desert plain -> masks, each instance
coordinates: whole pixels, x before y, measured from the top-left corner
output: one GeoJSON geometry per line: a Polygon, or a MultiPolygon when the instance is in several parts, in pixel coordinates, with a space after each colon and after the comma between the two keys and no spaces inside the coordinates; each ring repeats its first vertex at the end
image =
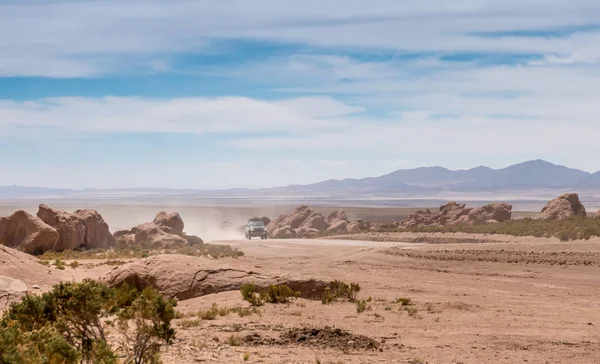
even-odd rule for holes
{"type": "MultiPolygon", "coordinates": [[[[207,243],[228,245],[244,253],[240,257],[183,256],[173,255],[108,259],[65,258],[63,267],[35,262],[36,258],[23,253],[5,249],[0,274],[22,280],[32,292],[43,292],[59,281],[80,281],[85,278],[102,279],[120,269],[150,259],[162,259],[161,264],[177,267],[193,260],[194,264],[209,267],[208,283],[213,272],[231,272],[215,278],[220,287],[217,293],[210,293],[211,282],[204,285],[204,294],[178,300],[178,317],[173,322],[177,334],[172,345],[161,349],[161,361],[168,363],[416,363],[600,363],[600,238],[562,242],[555,238],[519,237],[495,234],[375,232],[304,239],[245,239],[241,231],[221,233],[215,226],[226,217],[236,223],[253,215],[269,215],[285,209],[279,207],[274,210],[218,209],[208,216],[207,209],[179,208],[185,223],[207,243]],[[356,303],[343,300],[323,305],[319,296],[302,296],[284,304],[268,304],[252,308],[234,284],[228,290],[226,280],[254,279],[260,279],[330,282],[336,280],[360,285],[358,299],[366,305],[359,311],[356,303]],[[211,317],[205,313],[212,308],[222,312],[211,317]],[[37,265],[34,274],[26,270],[33,264],[37,265]]],[[[128,219],[128,226],[148,220],[164,207],[144,206],[135,213],[99,205],[98,210],[113,229],[118,220],[128,219]]],[[[400,208],[395,215],[393,209],[348,209],[351,218],[395,219],[408,213],[400,208]]],[[[322,208],[324,213],[334,209],[322,208]]]]}

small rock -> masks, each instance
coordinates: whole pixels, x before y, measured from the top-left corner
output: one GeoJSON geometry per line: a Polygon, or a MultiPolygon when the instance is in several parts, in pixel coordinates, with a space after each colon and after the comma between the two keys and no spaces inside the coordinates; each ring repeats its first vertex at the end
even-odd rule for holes
{"type": "Polygon", "coordinates": [[[38,285],[32,285],[32,288],[35,289],[40,289],[40,286],[38,285]]]}

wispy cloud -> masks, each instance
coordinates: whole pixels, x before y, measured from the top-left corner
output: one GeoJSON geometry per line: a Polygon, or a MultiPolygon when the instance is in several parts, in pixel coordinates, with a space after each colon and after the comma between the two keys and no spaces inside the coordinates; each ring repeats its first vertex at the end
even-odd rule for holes
{"type": "Polygon", "coordinates": [[[594,0],[560,0],[541,6],[538,1],[455,1],[445,4],[410,1],[381,0],[374,4],[358,0],[320,1],[312,0],[299,3],[285,3],[275,0],[192,1],[178,2],[177,7],[168,1],[56,1],[6,2],[0,6],[0,69],[3,75],[32,75],[58,77],[90,76],[119,71],[121,67],[130,68],[132,64],[148,64],[148,71],[156,71],[146,59],[155,55],[205,52],[216,39],[248,39],[299,43],[322,47],[377,49],[387,49],[405,52],[500,52],[552,54],[561,57],[584,53],[600,40],[600,34],[587,26],[600,23],[600,8],[594,0]],[[580,29],[559,37],[537,36],[534,31],[558,29],[580,29]],[[46,67],[34,67],[35,62],[46,62],[46,67]],[[499,36],[482,36],[487,32],[495,32],[499,36]],[[512,35],[516,31],[523,31],[518,36],[512,35]]]}

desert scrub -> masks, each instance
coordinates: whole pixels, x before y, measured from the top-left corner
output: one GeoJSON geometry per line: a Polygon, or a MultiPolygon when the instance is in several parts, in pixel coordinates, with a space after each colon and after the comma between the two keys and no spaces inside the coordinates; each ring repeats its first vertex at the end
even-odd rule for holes
{"type": "Polygon", "coordinates": [[[270,285],[267,290],[261,293],[265,301],[269,303],[289,303],[296,299],[301,295],[299,291],[294,291],[286,285],[282,284],[283,285],[270,285]]]}
{"type": "Polygon", "coordinates": [[[266,290],[259,291],[257,287],[252,283],[248,283],[241,286],[240,290],[243,298],[254,306],[263,306],[266,302],[275,304],[280,303],[289,303],[301,296],[299,291],[294,291],[285,284],[279,285],[269,285],[266,290]]]}
{"type": "Polygon", "coordinates": [[[411,301],[411,299],[409,298],[400,297],[396,299],[396,303],[400,304],[402,306],[406,306],[410,305],[411,301]]]}
{"type": "Polygon", "coordinates": [[[240,291],[244,300],[248,302],[253,306],[262,306],[265,302],[263,298],[257,291],[257,287],[252,283],[246,283],[241,286],[240,291]]]}
{"type": "Polygon", "coordinates": [[[322,304],[329,304],[338,300],[339,299],[346,299],[350,302],[355,302],[360,291],[360,285],[357,283],[350,283],[350,284],[340,281],[336,280],[329,283],[325,289],[322,295],[322,304]]]}
{"type": "Polygon", "coordinates": [[[141,292],[129,287],[110,288],[92,280],[85,280],[80,283],[62,283],[54,286],[52,290],[41,295],[26,295],[19,303],[13,303],[0,319],[0,363],[117,363],[117,358],[113,350],[107,342],[105,328],[111,325],[107,319],[111,317],[118,317],[120,332],[126,339],[125,347],[134,349],[129,354],[132,363],[153,363],[159,350],[163,343],[170,343],[176,332],[169,326],[174,313],[175,301],[164,298],[150,288],[141,292]],[[129,324],[134,321],[133,329],[129,329],[129,324]]]}
{"type": "Polygon", "coordinates": [[[240,251],[228,245],[202,243],[189,246],[185,246],[175,249],[152,249],[152,247],[147,247],[138,245],[118,246],[108,250],[96,249],[82,251],[76,250],[67,250],[60,252],[48,251],[37,257],[42,261],[63,260],[81,260],[104,259],[116,261],[121,259],[140,258],[145,258],[153,255],[164,254],[178,254],[194,256],[209,256],[216,258],[232,257],[236,258],[245,255],[240,251]]]}
{"type": "Polygon", "coordinates": [[[366,300],[357,300],[356,303],[357,313],[361,313],[366,311],[370,311],[371,309],[366,300]]]}

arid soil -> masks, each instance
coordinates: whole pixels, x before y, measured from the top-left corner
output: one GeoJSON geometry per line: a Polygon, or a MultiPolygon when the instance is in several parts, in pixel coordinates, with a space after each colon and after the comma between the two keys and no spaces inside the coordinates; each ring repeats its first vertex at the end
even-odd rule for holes
{"type": "MultiPolygon", "coordinates": [[[[240,240],[223,242],[245,251],[244,257],[223,259],[221,263],[284,276],[291,273],[326,281],[337,280],[360,283],[359,300],[371,298],[364,312],[358,314],[356,303],[340,302],[324,305],[318,300],[299,299],[289,304],[268,304],[253,309],[237,290],[180,301],[177,308],[182,316],[175,321],[178,336],[173,346],[162,351],[164,363],[241,362],[260,363],[600,363],[600,240],[562,243],[552,239],[542,239],[453,235],[430,240],[415,236],[389,234],[383,239],[381,234],[370,241],[348,240],[240,240]],[[222,311],[212,319],[201,319],[197,313],[211,308],[214,304],[222,311]],[[408,307],[398,302],[398,298],[411,298],[408,307]]],[[[100,278],[115,267],[95,260],[81,262],[77,268],[68,267],[62,272],[51,266],[52,275],[65,279],[100,278]]]]}

